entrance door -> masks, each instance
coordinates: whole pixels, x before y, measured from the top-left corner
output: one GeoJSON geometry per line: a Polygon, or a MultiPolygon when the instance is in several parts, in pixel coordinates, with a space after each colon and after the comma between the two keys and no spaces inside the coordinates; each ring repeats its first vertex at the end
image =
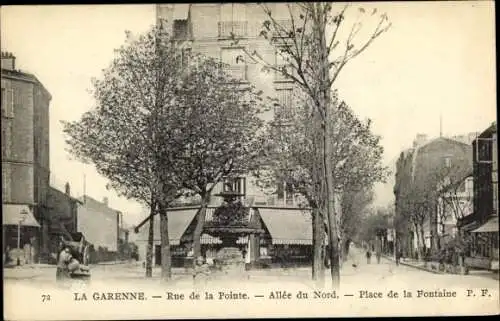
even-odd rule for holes
{"type": "Polygon", "coordinates": [[[161,245],[155,245],[155,252],[154,250],[155,258],[155,265],[159,266],[160,264],[161,266],[161,245]]]}

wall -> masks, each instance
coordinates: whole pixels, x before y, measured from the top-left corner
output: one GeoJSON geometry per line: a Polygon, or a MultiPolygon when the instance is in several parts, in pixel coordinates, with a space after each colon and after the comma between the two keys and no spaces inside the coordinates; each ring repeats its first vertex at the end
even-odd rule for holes
{"type": "Polygon", "coordinates": [[[78,207],[77,218],[77,230],[83,233],[87,241],[93,244],[96,250],[100,247],[106,247],[110,251],[116,252],[118,248],[118,224],[117,219],[118,211],[110,208],[104,204],[86,195],[84,203],[78,207]]]}
{"type": "Polygon", "coordinates": [[[3,77],[2,82],[2,87],[7,95],[7,104],[13,104],[14,113],[13,118],[6,118],[2,114],[2,136],[6,135],[2,149],[2,175],[6,177],[3,183],[7,183],[10,188],[9,193],[5,193],[3,188],[3,200],[10,203],[31,204],[35,203],[34,188],[34,171],[33,164],[34,158],[33,133],[33,83],[25,81],[12,79],[3,77]],[[10,145],[10,155],[4,155],[7,143],[10,145]],[[3,130],[7,130],[8,126],[12,126],[11,137],[3,130]]]}

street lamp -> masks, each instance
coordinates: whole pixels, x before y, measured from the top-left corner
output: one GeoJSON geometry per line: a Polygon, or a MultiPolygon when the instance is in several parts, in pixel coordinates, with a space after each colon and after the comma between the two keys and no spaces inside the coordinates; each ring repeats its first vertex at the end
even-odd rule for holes
{"type": "Polygon", "coordinates": [[[21,251],[20,244],[21,226],[28,214],[27,210],[26,209],[22,209],[20,213],[19,221],[18,222],[17,241],[18,256],[17,259],[17,266],[20,266],[20,255],[21,251]]]}

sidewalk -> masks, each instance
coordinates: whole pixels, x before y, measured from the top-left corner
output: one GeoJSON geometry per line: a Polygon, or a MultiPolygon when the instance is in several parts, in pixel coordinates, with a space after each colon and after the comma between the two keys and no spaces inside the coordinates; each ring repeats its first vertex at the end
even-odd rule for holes
{"type": "MultiPolygon", "coordinates": [[[[426,266],[425,262],[411,259],[402,259],[399,264],[406,266],[414,268],[435,274],[446,274],[453,275],[447,272],[431,269],[426,266]]],[[[467,275],[471,275],[484,277],[496,280],[500,280],[499,274],[491,271],[485,270],[469,270],[467,275]]],[[[384,255],[385,258],[395,263],[394,257],[388,255],[384,255]]],[[[461,275],[460,273],[456,275],[461,275]]]]}

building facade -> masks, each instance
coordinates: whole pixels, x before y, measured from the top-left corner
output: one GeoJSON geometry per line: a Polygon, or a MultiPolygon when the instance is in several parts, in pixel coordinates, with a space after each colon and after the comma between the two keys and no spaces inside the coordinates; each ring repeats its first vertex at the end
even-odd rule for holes
{"type": "Polygon", "coordinates": [[[468,256],[468,264],[477,267],[498,270],[499,260],[498,203],[498,152],[497,129],[496,122],[495,122],[481,133],[473,142],[473,154],[474,168],[473,172],[474,184],[474,214],[469,217],[463,219],[460,223],[461,227],[464,232],[472,237],[472,243],[467,254],[468,256]]]}
{"type": "Polygon", "coordinates": [[[93,261],[107,261],[116,259],[119,251],[120,235],[120,231],[122,220],[122,213],[110,207],[106,198],[101,202],[87,195],[78,198],[81,204],[78,208],[77,215],[77,231],[83,234],[86,241],[90,243],[93,249],[91,255],[93,261]]]}
{"type": "MultiPolygon", "coordinates": [[[[258,232],[238,237],[234,244],[240,251],[246,263],[250,264],[259,261],[277,265],[310,263],[312,259],[312,224],[310,211],[306,209],[287,207],[250,207],[246,219],[258,232]]],[[[192,249],[193,233],[196,222],[196,213],[200,207],[182,207],[168,209],[168,224],[169,240],[171,248],[173,266],[182,267],[186,266],[186,259],[192,258],[192,249]]],[[[201,237],[202,253],[207,259],[213,259],[221,248],[227,246],[221,237],[211,235],[210,229],[217,226],[214,219],[214,211],[218,208],[215,206],[209,206],[206,211],[205,228],[201,237]]],[[[145,220],[143,225],[139,226],[134,241],[138,246],[140,260],[144,261],[146,256],[149,226],[149,221],[145,220]]],[[[154,240],[153,265],[161,265],[161,247],[160,220],[159,216],[155,216],[153,225],[154,233],[154,240]]]]}
{"type": "Polygon", "coordinates": [[[82,202],[71,196],[70,185],[66,183],[64,192],[57,189],[51,186],[49,189],[47,202],[49,215],[48,216],[49,249],[50,257],[54,259],[56,258],[60,247],[61,238],[67,241],[72,241],[75,235],[78,231],[78,225],[77,221],[78,213],[78,207],[82,205],[82,202]]]}
{"type": "MultiPolygon", "coordinates": [[[[416,257],[419,246],[424,248],[422,252],[427,252],[438,247],[438,209],[438,197],[427,204],[423,218],[422,226],[415,226],[415,222],[410,219],[416,210],[408,207],[419,195],[415,195],[415,191],[437,191],[444,178],[454,182],[459,181],[472,171],[472,150],[471,146],[460,141],[444,137],[440,137],[429,140],[426,135],[418,134],[413,143],[413,147],[402,152],[397,162],[396,169],[396,180],[394,188],[395,200],[395,205],[397,220],[400,224],[397,232],[401,234],[399,240],[405,248],[405,255],[416,257]]],[[[433,195],[435,193],[428,193],[425,197],[433,195]]]]}
{"type": "Polygon", "coordinates": [[[17,247],[17,238],[12,231],[21,219],[21,235],[20,246],[27,244],[34,248],[36,260],[45,260],[48,254],[49,238],[49,233],[47,197],[49,189],[50,163],[49,152],[49,106],[51,99],[51,95],[34,75],[17,70],[15,65],[16,57],[9,53],[2,53],[1,65],[2,129],[2,201],[4,237],[4,254],[7,246],[11,249],[17,247]],[[28,221],[34,221],[33,226],[28,226],[28,221]],[[20,215],[34,217],[23,219],[20,215]]]}
{"type": "Polygon", "coordinates": [[[439,238],[445,243],[458,235],[458,222],[466,216],[473,215],[474,211],[473,205],[474,187],[473,189],[474,182],[472,173],[471,174],[456,182],[452,183],[447,178],[443,181],[439,190],[437,223],[438,227],[437,233],[439,238]]]}
{"type": "MultiPolygon", "coordinates": [[[[251,62],[247,59],[238,59],[246,57],[247,53],[257,51],[267,63],[279,66],[284,65],[281,57],[265,38],[259,36],[262,29],[262,24],[266,19],[266,14],[257,3],[201,3],[197,4],[157,4],[156,9],[157,22],[166,21],[163,26],[169,30],[174,39],[182,43],[183,50],[202,54],[219,60],[228,66],[227,72],[238,81],[242,88],[251,84],[271,97],[277,97],[280,106],[262,116],[267,120],[272,120],[273,112],[285,115],[293,109],[293,92],[294,86],[290,79],[283,78],[280,73],[262,71],[262,65],[251,62]],[[232,34],[240,39],[237,46],[233,45],[232,34]]],[[[214,195],[224,191],[224,184],[231,184],[233,189],[241,193],[246,202],[259,206],[287,206],[294,207],[298,205],[297,195],[284,183],[278,184],[273,194],[265,194],[255,183],[255,179],[249,175],[245,175],[235,180],[218,184],[213,191],[214,195]]],[[[287,3],[270,3],[266,5],[273,11],[273,17],[286,26],[290,18],[287,3]]],[[[197,204],[197,199],[190,198],[179,201],[177,205],[188,204],[197,204]]],[[[221,198],[211,197],[211,205],[217,205],[221,203],[221,198]]]]}

